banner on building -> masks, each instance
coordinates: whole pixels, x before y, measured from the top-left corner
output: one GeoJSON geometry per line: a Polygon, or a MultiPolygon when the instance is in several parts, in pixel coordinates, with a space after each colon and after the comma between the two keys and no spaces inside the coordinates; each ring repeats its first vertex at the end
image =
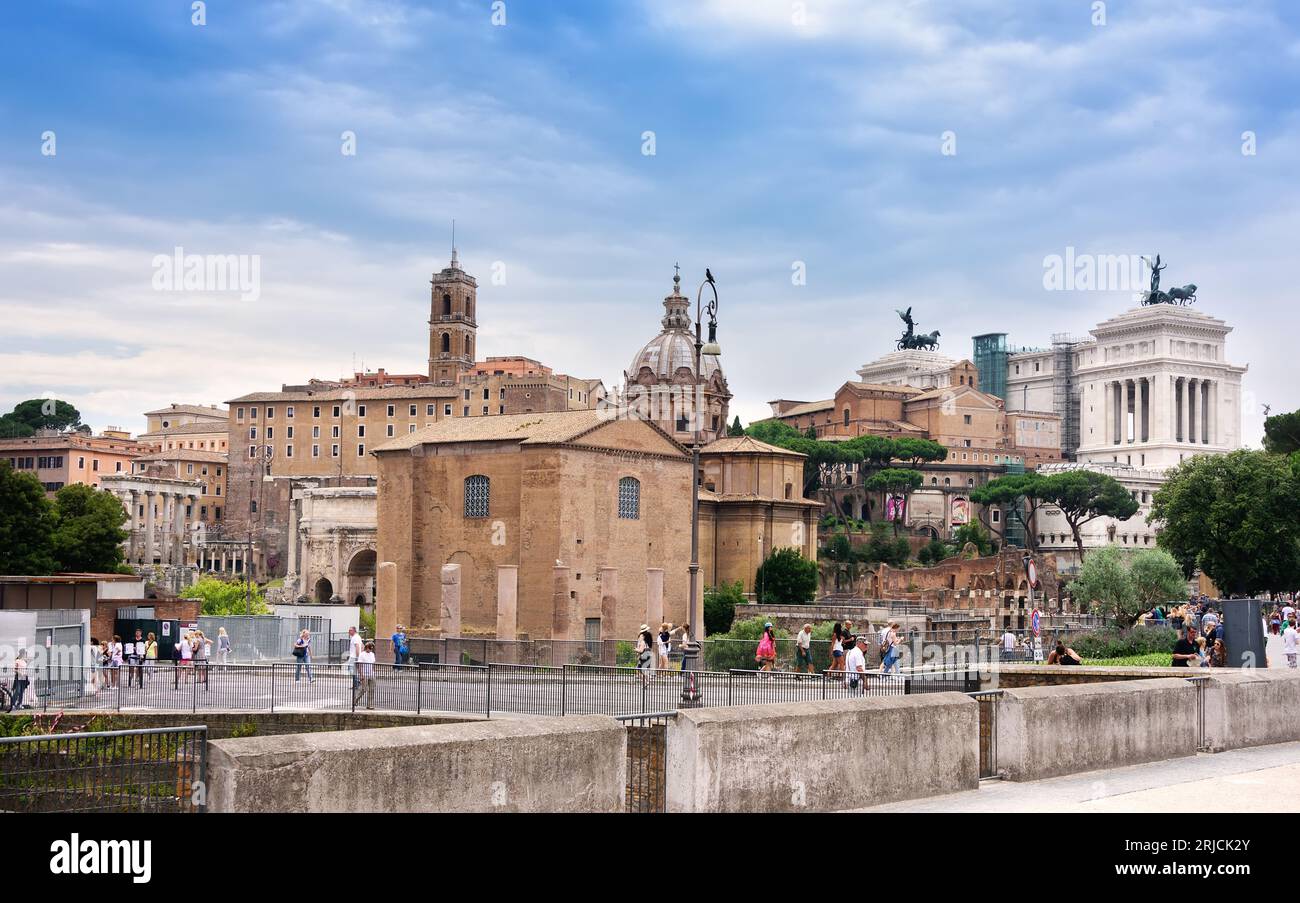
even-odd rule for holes
{"type": "Polygon", "coordinates": [[[955,526],[968,524],[970,519],[969,504],[968,500],[964,497],[958,497],[952,498],[951,507],[951,514],[950,523],[955,526]]]}

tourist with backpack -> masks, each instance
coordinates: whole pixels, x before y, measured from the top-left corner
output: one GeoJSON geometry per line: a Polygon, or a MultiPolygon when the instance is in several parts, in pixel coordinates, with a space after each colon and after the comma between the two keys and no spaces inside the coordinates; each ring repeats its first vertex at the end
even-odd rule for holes
{"type": "Polygon", "coordinates": [[[302,669],[306,668],[309,683],[314,683],[314,678],[311,669],[310,638],[310,630],[303,628],[293,648],[293,655],[296,659],[295,672],[295,683],[300,680],[302,669]]]}

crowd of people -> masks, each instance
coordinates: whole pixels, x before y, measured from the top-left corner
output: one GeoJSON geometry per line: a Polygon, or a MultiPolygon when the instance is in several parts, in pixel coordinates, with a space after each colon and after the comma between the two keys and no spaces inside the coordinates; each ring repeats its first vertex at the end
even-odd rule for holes
{"type": "MultiPolygon", "coordinates": [[[[155,633],[136,629],[133,638],[124,643],[121,636],[115,634],[108,640],[91,639],[88,655],[91,671],[88,684],[92,692],[121,687],[122,673],[126,673],[126,687],[143,688],[156,672],[160,658],[160,646],[155,633]]],[[[208,666],[213,660],[214,641],[198,629],[183,631],[172,646],[171,655],[173,684],[178,687],[182,682],[206,683],[208,666]]],[[[232,643],[223,626],[215,640],[217,659],[221,664],[228,664],[232,643]]]]}

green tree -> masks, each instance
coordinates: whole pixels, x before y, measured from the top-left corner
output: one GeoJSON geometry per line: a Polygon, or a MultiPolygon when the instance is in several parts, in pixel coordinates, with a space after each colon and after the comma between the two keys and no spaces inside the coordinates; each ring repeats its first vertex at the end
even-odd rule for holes
{"type": "Polygon", "coordinates": [[[1140,610],[1148,610],[1157,604],[1162,604],[1184,597],[1188,591],[1182,568],[1167,550],[1156,548],[1134,552],[1128,566],[1140,610]]]}
{"type": "Polygon", "coordinates": [[[1148,522],[1162,525],[1156,541],[1179,561],[1192,562],[1210,577],[1224,594],[1251,594],[1294,589],[1300,582],[1300,480],[1288,458],[1262,451],[1239,450],[1226,455],[1200,455],[1189,458],[1168,472],[1165,484],[1155,494],[1148,522]]]}
{"type": "MultiPolygon", "coordinates": [[[[705,636],[728,632],[733,622],[736,605],[747,601],[743,591],[743,585],[741,581],[704,589],[703,609],[705,636]]],[[[698,627],[692,624],[692,631],[698,631],[698,627]]]]}
{"type": "Polygon", "coordinates": [[[1032,489],[1041,502],[1057,506],[1070,527],[1080,559],[1085,558],[1081,527],[1099,517],[1106,516],[1125,521],[1134,515],[1139,507],[1138,503],[1120,483],[1110,476],[1092,471],[1080,469],[1040,476],[1032,489]]]}
{"type": "MultiPolygon", "coordinates": [[[[905,507],[912,492],[921,486],[924,477],[917,471],[908,469],[888,468],[874,474],[865,481],[864,485],[867,490],[878,492],[901,499],[905,507]]],[[[903,518],[897,515],[893,523],[896,534],[903,518]]]]}
{"type": "Polygon", "coordinates": [[[32,474],[15,472],[7,461],[0,460],[0,575],[49,575],[55,568],[53,537],[55,522],[53,508],[46,496],[43,486],[32,474]]]}
{"type": "MultiPolygon", "coordinates": [[[[758,643],[762,635],[767,616],[760,615],[753,618],[736,621],[728,632],[710,636],[705,644],[705,665],[708,670],[725,671],[732,669],[753,671],[757,669],[755,658],[758,643]]],[[[789,639],[789,633],[782,628],[774,627],[773,632],[778,641],[789,639]]],[[[783,651],[790,644],[778,642],[779,651],[783,651]]]]}
{"type": "Polygon", "coordinates": [[[57,568],[61,571],[80,573],[114,573],[124,561],[122,546],[127,537],[122,525],[129,518],[120,501],[111,494],[84,484],[71,484],[59,489],[55,495],[55,524],[53,536],[53,549],[57,568]]]}
{"type": "Polygon", "coordinates": [[[939,563],[949,556],[949,546],[938,539],[933,539],[928,543],[922,547],[918,553],[918,559],[923,565],[930,566],[939,563]]]}
{"type": "Polygon", "coordinates": [[[1122,624],[1131,624],[1136,618],[1140,610],[1135,584],[1122,551],[1114,546],[1107,546],[1091,552],[1083,561],[1079,577],[1071,583],[1071,592],[1089,611],[1114,618],[1122,624]]]}
{"type": "Polygon", "coordinates": [[[1038,486],[1042,479],[1038,474],[1031,472],[1023,474],[1012,474],[996,478],[970,491],[971,501],[980,506],[982,523],[999,536],[999,545],[1005,545],[1005,520],[1014,517],[1022,526],[1027,547],[1031,552],[1037,549],[1036,534],[1034,524],[1036,513],[1042,502],[1038,494],[1038,486]],[[992,524],[989,512],[992,508],[1006,509],[1007,514],[1000,527],[992,524]]]}
{"type": "Polygon", "coordinates": [[[741,423],[739,416],[737,414],[728,430],[728,436],[735,437],[745,435],[745,431],[741,423]]]}
{"type": "Polygon", "coordinates": [[[964,549],[967,543],[974,545],[979,556],[984,557],[993,554],[994,546],[989,534],[977,523],[972,522],[960,526],[954,533],[952,541],[959,553],[964,549]]]}
{"type": "Polygon", "coordinates": [[[55,399],[30,399],[17,404],[13,411],[0,417],[0,436],[5,438],[31,436],[37,429],[56,429],[62,431],[82,426],[79,411],[69,403],[55,399]]]}
{"type": "Polygon", "coordinates": [[[773,550],[757,570],[755,580],[759,604],[802,604],[811,602],[816,593],[818,572],[816,563],[805,558],[794,547],[781,547],[773,550]]]}
{"type": "Polygon", "coordinates": [[[1271,416],[1266,419],[1264,426],[1265,431],[1263,445],[1266,450],[1275,454],[1289,454],[1300,451],[1300,410],[1271,416]]]}
{"type": "Polygon", "coordinates": [[[245,581],[227,581],[212,577],[207,577],[198,581],[184,592],[184,597],[202,600],[201,614],[212,616],[225,616],[250,614],[257,615],[270,613],[265,601],[263,588],[252,585],[251,609],[246,607],[246,593],[249,587],[245,581]]]}

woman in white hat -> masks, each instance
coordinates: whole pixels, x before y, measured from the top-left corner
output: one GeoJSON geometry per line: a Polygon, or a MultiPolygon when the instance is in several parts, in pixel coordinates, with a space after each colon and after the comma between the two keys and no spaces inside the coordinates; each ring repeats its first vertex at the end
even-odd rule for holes
{"type": "Polygon", "coordinates": [[[637,654],[637,668],[640,672],[643,686],[648,686],[654,661],[654,655],[655,639],[647,624],[640,625],[638,638],[635,649],[637,654]]]}

